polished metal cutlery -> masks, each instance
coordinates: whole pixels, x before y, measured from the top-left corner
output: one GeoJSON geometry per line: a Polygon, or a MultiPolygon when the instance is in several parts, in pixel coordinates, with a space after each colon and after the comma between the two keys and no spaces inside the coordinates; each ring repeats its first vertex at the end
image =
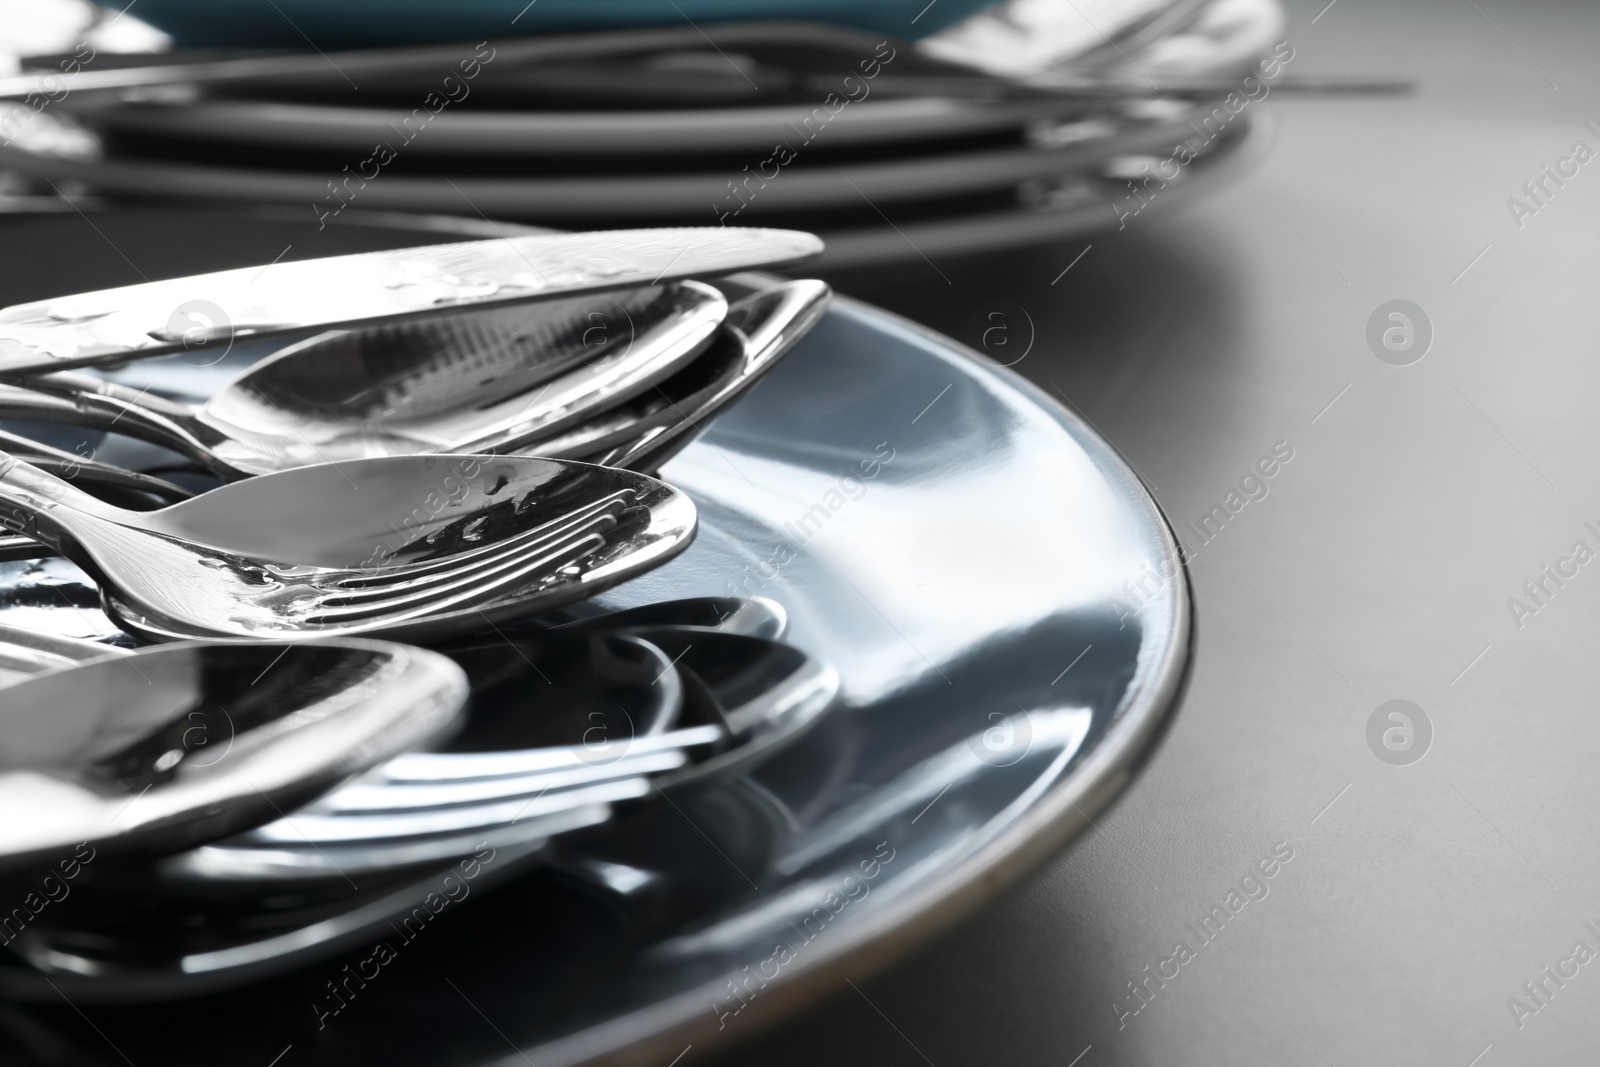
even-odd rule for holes
{"type": "Polygon", "coordinates": [[[619,780],[589,784],[559,791],[494,798],[476,803],[352,813],[324,813],[309,807],[240,835],[241,840],[253,844],[280,847],[304,844],[318,847],[386,844],[442,835],[467,835],[509,827],[523,820],[535,819],[583,806],[635,800],[650,794],[652,784],[644,777],[632,776],[619,780]]]}
{"type": "Polygon", "coordinates": [[[581,459],[650,473],[692,441],[706,420],[754,386],[825,313],[833,292],[825,282],[810,280],[784,281],[731,303],[723,327],[709,350],[656,388],[606,410],[562,434],[529,443],[519,450],[525,454],[581,459]]]}
{"type": "Polygon", "coordinates": [[[587,604],[567,611],[576,617],[561,622],[558,629],[575,632],[627,632],[637,629],[655,629],[685,627],[712,629],[776,640],[781,639],[787,627],[787,611],[777,602],[765,597],[697,597],[651,603],[632,608],[610,611],[597,610],[587,604]],[[578,614],[586,606],[588,611],[578,614]]]}
{"type": "Polygon", "coordinates": [[[153,855],[171,852],[268,821],[280,811],[298,806],[398,751],[446,729],[459,715],[469,690],[462,670],[438,653],[383,642],[348,641],[295,644],[184,644],[101,658],[50,670],[0,689],[0,865],[51,862],[80,846],[153,855]]]}
{"type": "Polygon", "coordinates": [[[326,883],[343,884],[345,880],[374,874],[387,875],[401,869],[443,865],[467,857],[486,846],[498,850],[514,848],[521,852],[539,849],[553,837],[602,825],[612,817],[611,804],[589,801],[541,815],[518,819],[501,826],[444,834],[339,844],[298,841],[279,847],[256,845],[237,839],[200,847],[162,859],[156,868],[162,888],[185,886],[209,892],[230,884],[282,892],[285,887],[326,883]]]}
{"type": "MultiPolygon", "coordinates": [[[[709,347],[684,359],[684,347],[700,327],[662,324],[660,333],[636,327],[623,353],[608,352],[566,381],[578,383],[562,396],[586,391],[595,408],[576,424],[561,430],[563,419],[544,416],[544,436],[519,448],[523,454],[588,461],[651,472],[688,444],[709,418],[751,388],[825,312],[832,291],[821,281],[801,280],[777,284],[735,301],[709,347]],[[662,363],[675,361],[679,370],[652,386],[648,381],[662,363]]],[[[325,341],[307,344],[293,360],[284,352],[256,365],[194,412],[186,406],[84,374],[57,373],[34,380],[49,390],[0,385],[0,415],[75,423],[142,436],[199,459],[215,472],[238,477],[244,467],[357,447],[378,449],[410,444],[422,447],[429,419],[414,420],[397,431],[375,429],[378,421],[353,417],[342,424],[333,412],[305,398],[294,409],[311,422],[288,419],[285,410],[313,391],[319,362],[305,356],[330,354],[325,341]],[[279,382],[268,390],[258,383],[280,362],[286,365],[279,382]],[[267,412],[273,436],[264,421],[242,418],[241,411],[267,412]],[[218,426],[236,426],[237,438],[224,437],[218,426]]],[[[44,455],[50,473],[70,473],[88,483],[139,491],[164,500],[184,499],[188,492],[163,480],[98,463],[18,438],[12,443],[44,455]]],[[[538,393],[532,402],[486,403],[476,411],[462,409],[433,423],[433,433],[502,430],[499,442],[515,439],[506,427],[526,427],[531,420],[509,409],[538,402],[538,393]]],[[[25,537],[0,537],[0,561],[37,558],[53,551],[25,537]]],[[[425,345],[448,340],[421,322],[415,335],[419,345],[404,344],[406,358],[415,358],[425,345]]],[[[438,362],[463,371],[472,363],[441,352],[438,362]]],[[[715,312],[715,301],[705,300],[696,312],[715,312]]],[[[449,390],[432,394],[442,407],[449,390]]],[[[382,367],[372,374],[385,381],[382,367]]],[[[684,291],[702,288],[685,282],[684,291]]],[[[341,387],[352,393],[354,380],[341,387]]]]}
{"type": "MultiPolygon", "coordinates": [[[[0,448],[26,458],[29,462],[50,473],[69,480],[98,487],[114,496],[127,496],[164,503],[173,503],[191,497],[193,493],[167,480],[98,461],[92,458],[52,447],[17,434],[0,430],[0,448]]],[[[6,395],[14,390],[0,385],[0,418],[13,414],[5,409],[6,395]]],[[[29,393],[30,401],[38,395],[29,393]]]]}
{"type": "Polygon", "coordinates": [[[602,454],[586,457],[605,465],[652,472],[688,445],[701,430],[704,422],[749,389],[774,368],[778,360],[822,318],[832,297],[831,287],[817,280],[799,280],[778,285],[744,298],[730,307],[723,334],[734,339],[743,350],[743,358],[734,374],[693,395],[670,405],[672,419],[642,429],[635,437],[602,454]]]}
{"type": "Polygon", "coordinates": [[[130,654],[128,650],[98,642],[38,632],[13,625],[0,624],[0,680],[16,680],[27,675],[68,666],[88,660],[130,654]]]}
{"type": "MultiPolygon", "coordinates": [[[[473,852],[486,839],[498,847],[519,846],[606,821],[611,805],[578,787],[609,783],[618,797],[641,795],[639,780],[683,767],[690,759],[683,746],[654,745],[641,754],[629,751],[634,738],[660,736],[678,721],[683,687],[671,662],[656,646],[625,634],[561,632],[504,639],[500,636],[457,643],[447,651],[467,672],[473,692],[462,728],[427,751],[401,754],[290,817],[412,812],[520,797],[529,800],[551,795],[536,814],[530,807],[502,824],[423,836],[405,835],[335,844],[298,837],[291,820],[261,833],[222,840],[163,861],[162,877],[181,882],[246,882],[297,883],[401,866],[437,862],[473,852]],[[506,773],[507,766],[537,753],[567,757],[554,765],[519,773],[506,773]]],[[[721,731],[710,731],[702,744],[712,743],[721,731]]]]}
{"type": "Polygon", "coordinates": [[[785,643],[740,633],[682,627],[628,630],[653,644],[672,659],[685,682],[685,718],[692,720],[717,722],[725,733],[717,749],[679,770],[655,778],[657,789],[667,789],[713,775],[732,775],[747,772],[817,720],[839,694],[840,678],[833,666],[785,643]]]}
{"type": "Polygon", "coordinates": [[[702,352],[728,311],[724,297],[710,286],[692,281],[607,295],[417,318],[357,330],[326,332],[288,347],[258,362],[195,408],[84,373],[64,372],[32,378],[28,388],[0,386],[0,415],[73,424],[137,437],[171,449],[228,479],[322,462],[414,453],[508,451],[611,407],[651,387],[702,352]]]}
{"type": "Polygon", "coordinates": [[[443,316],[364,330],[319,335],[265,358],[220,390],[197,409],[86,374],[63,372],[32,378],[28,388],[0,385],[0,416],[62,422],[135,436],[171,449],[230,479],[319,462],[418,452],[512,451],[651,471],[688,443],[703,421],[754,385],[822,317],[832,290],[820,280],[798,280],[776,285],[728,305],[714,288],[688,281],[650,298],[626,294],[604,313],[583,299],[512,309],[536,343],[509,346],[505,337],[518,320],[496,309],[497,323],[477,323],[486,313],[443,316]],[[601,315],[610,337],[626,329],[626,343],[586,351],[592,315],[601,315]]]}
{"type": "Polygon", "coordinates": [[[32,970],[0,969],[3,987],[18,994],[54,993],[50,983],[68,982],[74,999],[165,997],[270,973],[388,928],[387,922],[431,899],[433,912],[535,862],[560,865],[551,841],[576,831],[592,832],[613,817],[612,805],[634,803],[707,774],[742,776],[829,706],[839,684],[833,670],[791,647],[713,627],[734,620],[770,627],[774,609],[726,598],[701,598],[648,606],[583,620],[575,625],[454,646],[473,681],[474,704],[462,730],[428,752],[406,752],[282,819],[139,866],[107,866],[73,903],[29,925],[10,948],[32,970]],[[582,679],[597,667],[600,681],[592,695],[609,694],[639,711],[640,735],[617,760],[599,760],[585,743],[549,745],[544,753],[509,747],[571,732],[558,707],[541,708],[540,688],[557,688],[567,707],[582,710],[582,679]],[[679,717],[673,700],[648,695],[650,672],[660,669],[656,682],[681,672],[686,702],[679,717]],[[498,743],[518,767],[488,763],[498,743]],[[513,699],[505,705],[477,702],[494,692],[513,699]],[[588,646],[594,664],[573,652],[588,646]]]}
{"type": "Polygon", "coordinates": [[[817,255],[823,249],[819,238],[798,231],[725,227],[689,227],[522,236],[278,263],[61,297],[0,309],[0,375],[14,377],[84,366],[109,364],[236,341],[315,332],[334,326],[364,324],[456,310],[587,294],[789,264],[817,255]]]}
{"type": "Polygon", "coordinates": [[[236,482],[175,505],[143,513],[113,507],[13,457],[0,452],[0,522],[59,551],[98,581],[107,613],[123,628],[146,638],[224,637],[241,638],[382,633],[433,637],[470,630],[584,598],[662,562],[687,546],[695,527],[694,506],[684,495],[647,476],[585,464],[523,457],[435,455],[380,458],[304,467],[236,482]]]}
{"type": "MultiPolygon", "coordinates": [[[[639,636],[563,630],[519,642],[528,663],[562,661],[581,672],[588,660],[571,655],[573,641],[600,640],[649,651],[636,663],[673,680],[673,697],[656,702],[673,714],[652,716],[641,731],[615,742],[486,749],[413,752],[401,755],[284,818],[164,862],[166,876],[181,880],[301,880],[450,858],[470,851],[475,839],[486,833],[505,843],[541,841],[561,832],[573,813],[643,797],[707,775],[744,770],[814,720],[832,701],[839,683],[832,669],[789,646],[746,635],[690,627],[632,631],[639,636]],[[693,693],[690,721],[674,729],[679,702],[678,670],[693,693]]],[[[524,720],[524,731],[548,731],[560,703],[524,720]]],[[[505,743],[504,729],[481,723],[479,731],[505,743]]],[[[545,672],[534,665],[521,678],[545,672]]]]}

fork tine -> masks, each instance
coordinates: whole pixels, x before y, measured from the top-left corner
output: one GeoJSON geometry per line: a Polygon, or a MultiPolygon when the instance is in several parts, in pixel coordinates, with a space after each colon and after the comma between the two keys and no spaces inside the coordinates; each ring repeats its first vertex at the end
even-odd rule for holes
{"type": "Polygon", "coordinates": [[[445,593],[463,581],[480,581],[507,566],[515,566],[529,559],[586,537],[603,537],[618,526],[620,516],[602,514],[564,530],[559,537],[550,537],[533,544],[507,546],[500,552],[448,570],[440,570],[403,586],[361,587],[351,590],[339,588],[323,588],[317,603],[324,607],[356,606],[364,603],[395,602],[445,593]]]}
{"type": "Polygon", "coordinates": [[[354,621],[363,617],[386,616],[396,621],[442,610],[462,602],[488,597],[541,572],[547,575],[581,560],[604,546],[607,538],[599,534],[587,534],[570,542],[553,548],[530,560],[517,560],[480,571],[471,572],[450,585],[413,594],[397,594],[340,607],[322,607],[307,614],[306,620],[310,625],[354,621]]]}
{"type": "Polygon", "coordinates": [[[447,565],[434,567],[420,576],[401,575],[388,582],[350,585],[340,579],[318,587],[328,598],[327,602],[357,602],[363,598],[391,596],[403,580],[406,591],[430,588],[456,579],[462,574],[489,567],[513,557],[524,557],[545,547],[570,539],[575,533],[608,530],[616,526],[627,508],[615,507],[598,513],[573,518],[557,531],[547,530],[538,538],[517,538],[497,543],[491,552],[476,552],[466,560],[452,558],[447,565]]]}
{"type": "Polygon", "coordinates": [[[331,584],[342,587],[389,584],[396,581],[409,580],[438,570],[455,568],[462,564],[496,553],[514,543],[530,543],[561,534],[566,527],[596,512],[609,510],[618,506],[627,507],[635,496],[631,489],[624,489],[565,513],[514,538],[490,543],[479,548],[453,554],[443,559],[379,568],[370,573],[363,573],[342,578],[331,584]]]}

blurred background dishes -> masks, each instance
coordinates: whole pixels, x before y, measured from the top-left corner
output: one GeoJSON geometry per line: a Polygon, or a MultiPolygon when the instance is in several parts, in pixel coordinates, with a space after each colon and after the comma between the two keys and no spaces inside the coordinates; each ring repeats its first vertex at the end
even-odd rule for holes
{"type": "MultiPolygon", "coordinates": [[[[556,21],[503,27],[467,43],[293,56],[293,75],[216,73],[219,51],[99,55],[53,105],[28,116],[0,148],[0,166],[17,192],[45,196],[91,192],[124,200],[283,204],[323,221],[347,209],[415,211],[511,220],[570,229],[712,224],[790,227],[817,232],[827,241],[823,269],[989,250],[1116,226],[1159,165],[1165,197],[1187,197],[1237,162],[1255,114],[1220,105],[1269,54],[1284,24],[1276,0],[1105,0],[1085,6],[1009,0],[918,41],[906,40],[974,5],[929,5],[923,17],[896,29],[854,5],[849,18],[821,3],[806,12],[761,10],[762,18],[813,18],[812,22],[726,21],[749,9],[718,4],[718,19],[690,24],[667,3],[639,28],[598,32],[546,10],[546,0],[526,12],[556,21]],[[115,92],[94,90],[91,82],[117,66],[176,64],[213,73],[115,92]],[[553,29],[567,31],[507,40],[503,34],[553,29]]],[[[246,43],[223,26],[260,15],[251,5],[217,7],[175,3],[139,13],[184,38],[190,13],[214,12],[202,37],[213,45],[246,43]]],[[[347,46],[316,31],[289,12],[320,50],[347,46]]],[[[584,4],[597,22],[634,4],[584,4]]],[[[287,29],[283,16],[263,0],[260,9],[287,29]]],[[[72,59],[39,59],[41,70],[72,59]]]]}
{"type": "Polygon", "coordinates": [[[523,33],[569,32],[596,28],[711,23],[759,18],[816,20],[909,38],[932,33],[992,4],[996,0],[946,0],[934,6],[923,0],[589,0],[412,0],[400,6],[386,0],[248,0],[219,4],[201,0],[146,0],[138,14],[185,47],[236,47],[302,49],[308,36],[324,48],[353,48],[523,33]]]}

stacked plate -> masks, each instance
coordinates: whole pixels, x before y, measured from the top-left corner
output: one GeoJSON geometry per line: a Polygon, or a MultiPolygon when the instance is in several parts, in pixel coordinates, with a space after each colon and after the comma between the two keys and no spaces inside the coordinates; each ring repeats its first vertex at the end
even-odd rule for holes
{"type": "Polygon", "coordinates": [[[1243,144],[1251,116],[1220,104],[1270,50],[1283,21],[1275,0],[1114,0],[1092,8],[1011,0],[916,43],[822,24],[754,23],[621,31],[341,54],[289,77],[261,75],[104,93],[70,91],[56,105],[28,116],[0,153],[0,165],[42,191],[86,189],[126,199],[284,203],[323,223],[350,209],[427,211],[581,228],[717,223],[793,227],[820,233],[829,245],[824,266],[890,261],[1008,246],[1116,224],[1149,186],[1149,168],[1176,157],[1182,164],[1159,179],[1166,200],[1210,178],[1243,144]]]}

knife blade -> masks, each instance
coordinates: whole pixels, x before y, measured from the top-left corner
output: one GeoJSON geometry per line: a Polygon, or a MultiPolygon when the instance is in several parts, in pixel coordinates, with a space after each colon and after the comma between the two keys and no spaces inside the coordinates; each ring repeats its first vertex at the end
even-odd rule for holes
{"type": "Polygon", "coordinates": [[[12,378],[76,367],[112,364],[226,343],[445,312],[559,297],[789,265],[819,254],[824,244],[812,234],[788,230],[724,227],[684,227],[520,236],[276,263],[64,296],[0,309],[0,376],[12,378]]]}

